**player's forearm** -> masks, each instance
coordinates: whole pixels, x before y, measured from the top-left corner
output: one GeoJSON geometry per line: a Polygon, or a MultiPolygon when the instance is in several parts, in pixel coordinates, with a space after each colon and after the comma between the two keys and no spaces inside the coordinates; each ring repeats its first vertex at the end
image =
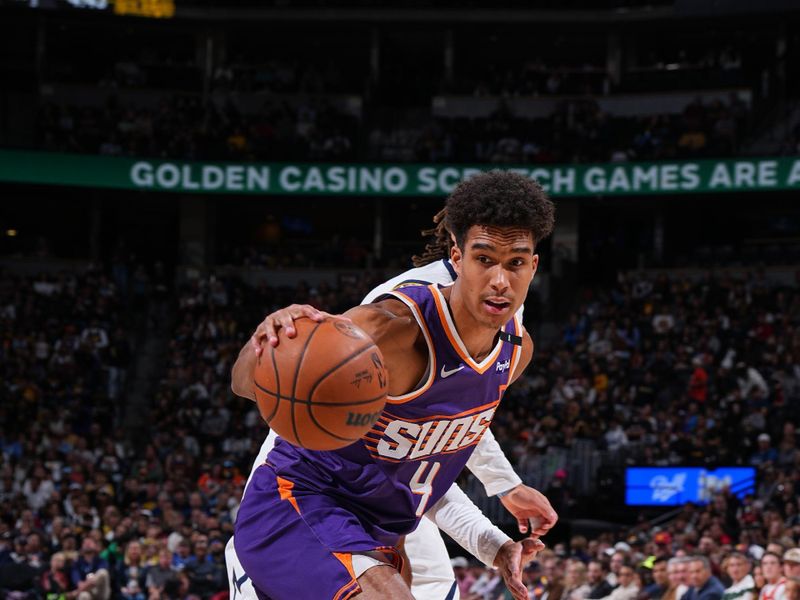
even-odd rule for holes
{"type": "Polygon", "coordinates": [[[257,359],[255,352],[249,339],[241,350],[237,359],[233,366],[231,374],[231,390],[237,395],[255,401],[255,393],[253,379],[253,374],[257,359]]]}
{"type": "Polygon", "coordinates": [[[481,482],[484,486],[488,496],[493,496],[499,493],[506,492],[521,484],[521,480],[504,454],[499,444],[494,437],[491,430],[487,429],[468,461],[466,466],[481,482]]]}
{"type": "Polygon", "coordinates": [[[427,511],[425,516],[430,519],[443,531],[466,550],[489,567],[493,566],[498,550],[511,539],[485,517],[474,503],[454,483],[448,491],[432,508],[427,511]]]}

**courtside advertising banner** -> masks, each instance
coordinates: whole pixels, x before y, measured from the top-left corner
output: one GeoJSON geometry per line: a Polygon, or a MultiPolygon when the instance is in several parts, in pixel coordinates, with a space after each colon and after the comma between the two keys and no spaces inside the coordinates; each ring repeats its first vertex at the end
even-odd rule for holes
{"type": "Polygon", "coordinates": [[[572,165],[485,165],[399,164],[270,163],[198,162],[0,150],[0,181],[10,182],[189,193],[345,196],[445,196],[461,180],[481,171],[493,169],[513,170],[539,181],[553,197],[611,196],[789,190],[800,189],[800,159],[792,157],[572,165]]]}

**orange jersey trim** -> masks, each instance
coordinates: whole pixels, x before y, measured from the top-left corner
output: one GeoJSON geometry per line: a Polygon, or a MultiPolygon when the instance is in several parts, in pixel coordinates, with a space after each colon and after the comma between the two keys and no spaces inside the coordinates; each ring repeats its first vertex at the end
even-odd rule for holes
{"type": "Polygon", "coordinates": [[[455,329],[454,324],[451,326],[450,319],[446,308],[443,303],[443,297],[438,289],[434,284],[428,287],[432,293],[442,327],[453,348],[462,360],[471,368],[478,373],[482,374],[490,368],[502,350],[502,342],[498,341],[494,350],[479,364],[466,352],[462,348],[463,343],[460,343],[460,337],[455,329]]]}
{"type": "MultiPolygon", "coordinates": [[[[444,420],[450,420],[481,412],[498,404],[501,398],[498,399],[483,405],[460,412],[460,413],[448,415],[428,415],[415,419],[411,419],[398,416],[386,411],[382,414],[392,418],[389,420],[398,420],[410,423],[415,423],[437,419],[444,420]]],[[[384,425],[385,430],[386,425],[384,425]]]]}
{"type": "Polygon", "coordinates": [[[346,553],[332,552],[333,556],[340,561],[347,570],[351,578],[351,580],[340,588],[334,596],[332,600],[345,600],[351,597],[355,594],[361,592],[361,589],[357,581],[352,563],[352,554],[346,553]]]}
{"type": "Polygon", "coordinates": [[[361,588],[357,581],[358,580],[353,580],[338,590],[336,594],[332,600],[347,600],[353,597],[362,592],[361,588]]]}
{"type": "Polygon", "coordinates": [[[292,492],[294,485],[294,483],[277,475],[278,490],[281,500],[286,500],[290,502],[298,514],[300,514],[300,510],[296,500],[293,496],[292,492]]]}
{"type": "Polygon", "coordinates": [[[422,331],[428,347],[430,372],[428,380],[418,389],[399,396],[393,396],[389,395],[387,398],[387,404],[402,404],[410,401],[418,397],[429,389],[435,380],[436,374],[436,360],[435,351],[430,333],[418,305],[413,299],[399,291],[392,291],[389,294],[407,305],[411,310],[422,331]]]}
{"type": "MultiPolygon", "coordinates": [[[[342,586],[334,596],[332,600],[347,600],[362,592],[362,589],[358,583],[352,563],[352,553],[348,553],[332,552],[333,556],[337,559],[344,565],[351,577],[351,581],[342,586]]],[[[393,547],[385,546],[383,547],[376,547],[373,551],[382,553],[390,562],[389,564],[399,572],[401,571],[404,561],[398,550],[393,547]]]]}

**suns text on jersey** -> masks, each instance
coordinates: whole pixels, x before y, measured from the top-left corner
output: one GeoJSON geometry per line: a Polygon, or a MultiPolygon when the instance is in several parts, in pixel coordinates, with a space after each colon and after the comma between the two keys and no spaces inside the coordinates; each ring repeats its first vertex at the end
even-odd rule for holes
{"type": "Polygon", "coordinates": [[[376,441],[370,440],[366,442],[374,456],[388,460],[416,460],[444,453],[452,453],[478,443],[487,428],[490,424],[496,408],[496,404],[472,414],[452,417],[435,417],[428,420],[418,421],[405,420],[398,418],[387,418],[385,414],[377,425],[377,430],[372,430],[381,437],[376,441]]]}

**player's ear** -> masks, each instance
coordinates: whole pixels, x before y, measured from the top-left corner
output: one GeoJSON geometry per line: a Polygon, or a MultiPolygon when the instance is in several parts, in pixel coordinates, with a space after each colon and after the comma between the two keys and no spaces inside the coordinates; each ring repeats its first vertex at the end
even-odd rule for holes
{"type": "Polygon", "coordinates": [[[463,255],[461,250],[457,244],[454,244],[450,249],[450,259],[452,263],[457,274],[461,275],[461,262],[463,258],[463,255]]]}
{"type": "Polygon", "coordinates": [[[538,267],[539,260],[539,256],[538,254],[534,254],[532,258],[532,272],[531,278],[532,280],[535,275],[538,267]]]}

